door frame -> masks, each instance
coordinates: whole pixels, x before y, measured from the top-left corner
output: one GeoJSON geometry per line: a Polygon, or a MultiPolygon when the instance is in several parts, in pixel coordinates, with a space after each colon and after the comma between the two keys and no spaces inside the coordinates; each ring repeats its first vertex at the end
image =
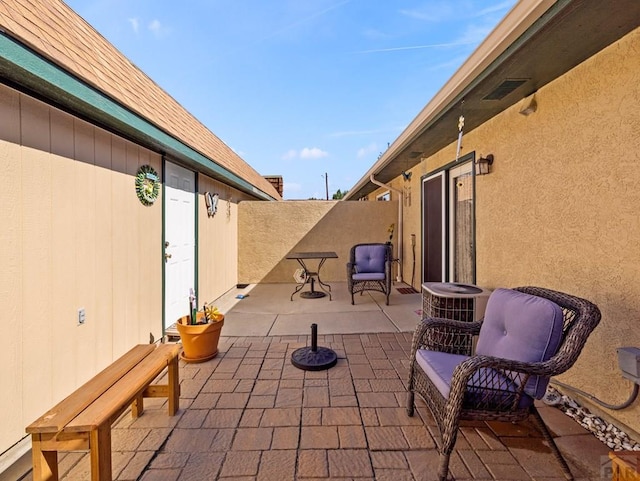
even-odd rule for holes
{"type": "Polygon", "coordinates": [[[473,268],[472,283],[475,283],[477,278],[476,267],[476,196],[475,151],[462,156],[458,161],[450,162],[421,176],[421,227],[422,237],[421,280],[425,282],[426,261],[425,256],[426,229],[425,220],[426,210],[425,199],[425,188],[426,182],[441,176],[442,180],[442,204],[441,208],[442,222],[441,226],[442,232],[442,282],[451,282],[451,245],[452,241],[451,210],[451,171],[469,164],[472,178],[472,191],[473,199],[472,216],[471,237],[472,247],[471,251],[473,268]]]}
{"type": "Polygon", "coordinates": [[[197,297],[197,290],[199,275],[198,269],[199,243],[199,225],[198,221],[199,215],[199,204],[198,200],[199,184],[199,172],[196,171],[172,159],[167,158],[164,154],[162,157],[162,221],[161,256],[160,260],[162,267],[162,317],[161,321],[163,337],[167,328],[174,322],[167,323],[166,316],[166,276],[165,247],[167,226],[166,205],[166,183],[167,163],[171,163],[194,173],[194,273],[194,288],[197,297]]]}
{"type": "Polygon", "coordinates": [[[425,282],[428,253],[427,251],[428,245],[427,240],[429,236],[427,232],[427,224],[426,220],[428,206],[426,196],[427,183],[440,179],[439,185],[440,189],[439,200],[440,236],[440,276],[442,281],[447,278],[448,262],[447,263],[448,255],[448,231],[446,222],[448,206],[448,192],[447,194],[448,185],[446,171],[441,169],[424,176],[421,179],[422,186],[421,191],[421,228],[422,236],[421,269],[421,281],[425,282]]]}

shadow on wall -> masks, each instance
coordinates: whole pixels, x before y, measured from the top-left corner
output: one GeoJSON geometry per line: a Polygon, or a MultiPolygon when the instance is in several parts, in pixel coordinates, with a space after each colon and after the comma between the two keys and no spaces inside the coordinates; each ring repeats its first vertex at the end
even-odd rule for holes
{"type": "MultiPolygon", "coordinates": [[[[313,201],[261,202],[255,201],[246,201],[239,204],[239,231],[238,274],[240,283],[294,283],[293,274],[300,267],[296,261],[285,259],[288,253],[294,251],[335,251],[339,259],[328,259],[322,269],[322,279],[328,281],[346,281],[346,264],[351,246],[358,243],[389,241],[389,225],[397,222],[398,202],[313,201]]],[[[317,265],[313,260],[308,266],[312,269],[317,265]]]]}

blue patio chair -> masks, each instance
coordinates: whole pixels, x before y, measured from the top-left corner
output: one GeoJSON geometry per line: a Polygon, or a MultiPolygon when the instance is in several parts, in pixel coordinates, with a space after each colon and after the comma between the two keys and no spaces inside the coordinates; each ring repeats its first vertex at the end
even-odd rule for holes
{"type": "Polygon", "coordinates": [[[347,264],[347,272],[348,288],[351,295],[351,304],[354,305],[354,294],[358,292],[361,293],[368,290],[382,292],[386,297],[386,305],[389,305],[389,299],[391,287],[391,276],[392,248],[391,244],[373,243],[364,243],[355,245],[350,249],[350,258],[347,264]]]}
{"type": "Polygon", "coordinates": [[[426,317],[417,327],[413,338],[407,400],[407,412],[410,417],[414,415],[414,395],[418,394],[425,402],[432,413],[440,433],[438,448],[440,459],[438,476],[441,481],[447,480],[449,459],[455,444],[460,420],[507,421],[522,421],[531,416],[559,463],[566,478],[573,479],[571,472],[543,421],[533,401],[542,398],[550,378],[569,369],[577,359],[588,337],[599,322],[601,315],[599,309],[589,301],[555,291],[532,287],[523,287],[514,289],[497,289],[489,297],[483,322],[464,322],[426,317]],[[474,354],[469,339],[477,335],[477,346],[474,354]]]}

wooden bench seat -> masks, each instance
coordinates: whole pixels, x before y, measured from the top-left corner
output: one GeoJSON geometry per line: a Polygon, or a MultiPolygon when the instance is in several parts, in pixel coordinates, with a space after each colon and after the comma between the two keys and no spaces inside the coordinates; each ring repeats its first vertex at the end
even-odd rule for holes
{"type": "Polygon", "coordinates": [[[131,406],[133,418],[143,414],[145,397],[166,397],[168,401],[168,414],[174,416],[179,408],[179,389],[178,356],[181,346],[172,344],[157,345],[137,345],[27,427],[26,432],[32,435],[33,481],[58,481],[57,451],[90,450],[92,481],[110,481],[112,477],[111,454],[111,426],[120,415],[131,406]],[[168,368],[168,383],[161,385],[150,383],[168,368]]]}

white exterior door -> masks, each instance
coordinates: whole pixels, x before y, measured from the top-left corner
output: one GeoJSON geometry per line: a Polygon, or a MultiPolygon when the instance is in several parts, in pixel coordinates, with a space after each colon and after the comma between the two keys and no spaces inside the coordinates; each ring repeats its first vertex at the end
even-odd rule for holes
{"type": "Polygon", "coordinates": [[[165,165],[165,285],[165,305],[164,328],[171,326],[179,317],[189,314],[189,297],[190,289],[195,289],[195,218],[196,214],[195,173],[167,161],[165,165]]]}

